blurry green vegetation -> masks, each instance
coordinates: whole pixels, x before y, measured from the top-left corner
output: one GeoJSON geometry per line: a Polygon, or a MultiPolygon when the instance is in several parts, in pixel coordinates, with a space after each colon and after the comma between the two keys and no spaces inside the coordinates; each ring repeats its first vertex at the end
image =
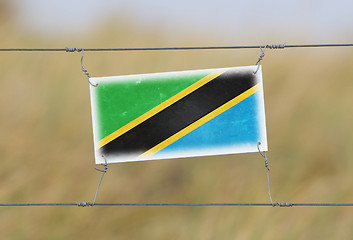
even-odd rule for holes
{"type": "MultiPolygon", "coordinates": [[[[0,85],[0,119],[1,185],[0,198],[2,203],[12,202],[65,202],[92,201],[101,174],[94,170],[93,147],[88,83],[80,70],[80,53],[9,53],[1,52],[0,57],[1,74],[0,85]]],[[[272,194],[274,201],[313,202],[353,202],[353,192],[351,147],[353,143],[353,80],[353,48],[331,49],[292,49],[267,51],[263,66],[272,194]]],[[[304,208],[172,207],[100,207],[88,208],[66,207],[11,208],[1,207],[0,212],[0,239],[349,239],[353,233],[353,216],[348,208],[304,208]]],[[[257,153],[240,155],[116,164],[110,165],[100,190],[97,202],[268,202],[266,179],[263,158],[257,153]]],[[[260,50],[230,51],[125,52],[85,53],[84,65],[92,76],[106,76],[249,65],[253,65],[259,56],[260,50]]],[[[161,32],[137,29],[127,20],[118,21],[78,38],[68,40],[38,37],[16,27],[3,16],[0,26],[2,41],[1,47],[99,47],[166,46],[170,45],[161,32]]],[[[175,40],[176,45],[217,45],[217,40],[191,34],[175,40]]]]}

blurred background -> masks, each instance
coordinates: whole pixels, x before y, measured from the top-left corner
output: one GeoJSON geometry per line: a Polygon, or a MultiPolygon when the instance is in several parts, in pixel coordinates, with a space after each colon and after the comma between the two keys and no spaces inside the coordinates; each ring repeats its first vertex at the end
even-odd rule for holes
{"type": "MultiPolygon", "coordinates": [[[[59,48],[72,47],[85,48],[232,45],[352,43],[353,2],[348,0],[248,1],[185,1],[136,1],[0,0],[0,48],[59,48]]],[[[50,52],[0,52],[0,145],[1,157],[0,180],[0,203],[92,201],[101,174],[95,171],[88,82],[81,71],[80,53],[50,52]]],[[[272,196],[275,202],[319,202],[340,203],[353,202],[352,152],[353,138],[353,67],[353,48],[304,49],[268,50],[262,64],[263,68],[272,196]]],[[[268,207],[95,207],[91,208],[65,207],[0,207],[0,238],[5,239],[350,239],[353,233],[353,216],[351,208],[319,207],[272,208],[268,207]]],[[[99,192],[97,202],[268,202],[266,177],[263,158],[257,153],[249,154],[114,164],[110,165],[99,192]]],[[[84,66],[93,77],[185,70],[254,65],[261,51],[255,50],[219,50],[144,52],[85,52],[84,66]]]]}

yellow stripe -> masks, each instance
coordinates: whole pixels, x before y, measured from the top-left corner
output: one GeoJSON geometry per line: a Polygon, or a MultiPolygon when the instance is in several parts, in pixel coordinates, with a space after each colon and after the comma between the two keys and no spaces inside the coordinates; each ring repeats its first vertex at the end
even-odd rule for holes
{"type": "Polygon", "coordinates": [[[223,71],[216,71],[206,76],[188,87],[172,97],[162,103],[129,123],[104,138],[97,143],[98,147],[99,148],[100,148],[107,144],[128,131],[140,124],[169,106],[183,98],[187,95],[214,79],[223,73],[225,72],[223,71]]]}
{"type": "Polygon", "coordinates": [[[176,141],[207,122],[234,106],[245,99],[249,97],[253,94],[258,91],[259,87],[258,84],[251,88],[226,103],[220,107],[211,112],[185,128],[175,134],[154,147],[142,154],[138,157],[139,159],[148,157],[158,152],[176,141]]]}

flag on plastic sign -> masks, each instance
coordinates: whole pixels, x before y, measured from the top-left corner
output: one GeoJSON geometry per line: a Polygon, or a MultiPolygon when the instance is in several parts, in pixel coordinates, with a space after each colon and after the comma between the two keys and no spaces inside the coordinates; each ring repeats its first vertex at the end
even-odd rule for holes
{"type": "Polygon", "coordinates": [[[261,67],[257,73],[253,74],[257,66],[244,67],[174,72],[109,77],[91,78],[91,82],[99,85],[96,87],[90,86],[96,164],[119,162],[202,156],[253,152],[257,151],[257,144],[261,141],[261,150],[267,151],[267,143],[261,67]]]}

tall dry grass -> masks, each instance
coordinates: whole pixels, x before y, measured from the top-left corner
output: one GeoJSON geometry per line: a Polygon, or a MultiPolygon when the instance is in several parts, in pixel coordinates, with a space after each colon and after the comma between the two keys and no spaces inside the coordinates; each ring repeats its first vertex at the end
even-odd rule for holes
{"type": "MultiPolygon", "coordinates": [[[[0,198],[2,203],[33,202],[65,202],[92,201],[100,175],[94,168],[91,121],[88,84],[81,71],[78,53],[2,53],[0,55],[1,76],[0,81],[0,150],[2,154],[0,174],[1,185],[0,198]]],[[[263,70],[272,190],[273,201],[314,202],[353,202],[353,189],[351,147],[353,143],[353,95],[353,49],[340,49],[307,49],[268,51],[263,63],[263,70]]],[[[351,208],[321,208],[203,207],[101,207],[88,208],[66,207],[1,207],[0,212],[0,235],[2,239],[350,239],[353,233],[353,217],[351,208]]],[[[110,166],[100,190],[97,202],[268,202],[266,179],[263,160],[259,154],[240,155],[116,164],[110,166]]],[[[170,52],[86,53],[84,64],[92,76],[104,76],[250,65],[257,61],[259,50],[250,51],[190,51],[170,52]]],[[[67,46],[90,47],[169,46],[168,42],[160,31],[140,31],[132,25],[128,27],[108,27],[70,41],[42,38],[1,24],[2,47],[63,47],[67,46]]],[[[204,40],[203,36],[181,36],[177,45],[217,44],[217,40],[204,40]]]]}

